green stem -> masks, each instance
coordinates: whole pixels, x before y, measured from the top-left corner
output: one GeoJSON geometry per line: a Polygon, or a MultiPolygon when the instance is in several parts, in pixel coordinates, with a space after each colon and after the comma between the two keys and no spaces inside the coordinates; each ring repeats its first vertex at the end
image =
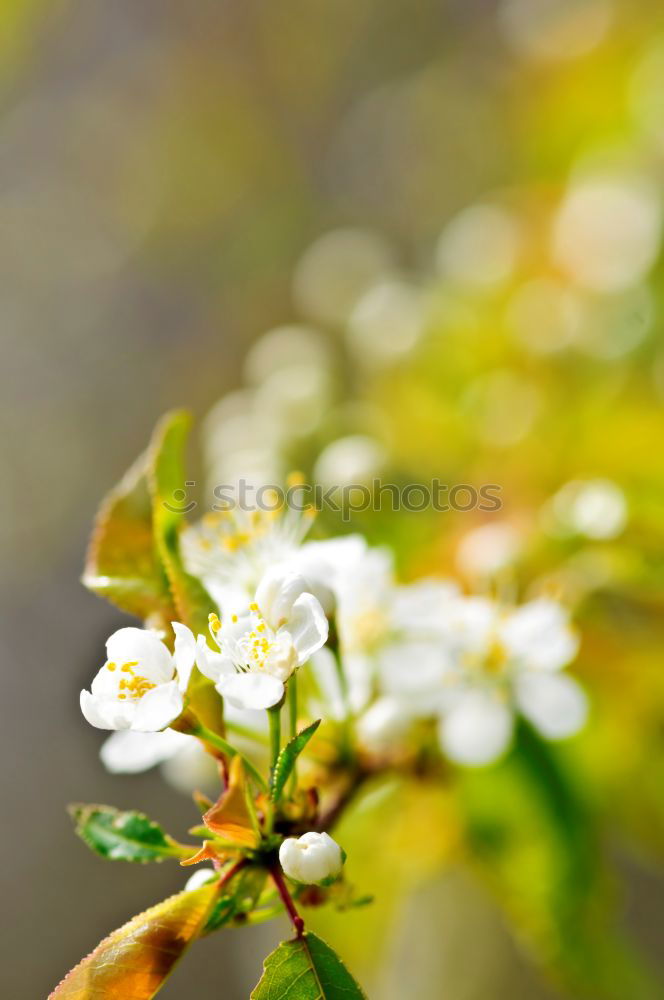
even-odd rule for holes
{"type": "Polygon", "coordinates": [[[268,709],[269,730],[270,738],[271,768],[271,774],[273,774],[281,748],[281,703],[268,709]]]}
{"type": "Polygon", "coordinates": [[[298,708],[297,685],[297,674],[293,673],[288,683],[288,696],[290,721],[290,738],[293,739],[297,734],[297,712],[298,708]]]}
{"type": "MultiPolygon", "coordinates": [[[[298,707],[297,684],[297,674],[293,673],[288,683],[289,722],[290,726],[290,739],[294,739],[297,734],[297,715],[298,707]]],[[[297,788],[297,758],[294,763],[289,783],[290,794],[294,795],[297,788]]]]}
{"type": "Polygon", "coordinates": [[[232,733],[254,743],[263,744],[267,744],[267,739],[264,733],[258,732],[248,727],[233,721],[226,719],[225,724],[227,731],[232,733]]]}
{"type": "Polygon", "coordinates": [[[270,908],[256,910],[247,914],[244,918],[244,923],[252,925],[267,922],[283,914],[283,907],[278,905],[270,908]]]}
{"type": "Polygon", "coordinates": [[[190,731],[191,735],[195,736],[216,749],[227,755],[231,758],[235,756],[240,756],[246,771],[256,783],[263,791],[267,791],[267,785],[264,778],[252,763],[226,740],[222,737],[216,734],[198,722],[190,731]]]}
{"type": "Polygon", "coordinates": [[[352,737],[351,732],[352,718],[348,682],[344,669],[338,641],[334,641],[330,646],[334,659],[341,695],[344,711],[344,718],[342,722],[342,749],[344,756],[350,756],[352,749],[352,737]]]}

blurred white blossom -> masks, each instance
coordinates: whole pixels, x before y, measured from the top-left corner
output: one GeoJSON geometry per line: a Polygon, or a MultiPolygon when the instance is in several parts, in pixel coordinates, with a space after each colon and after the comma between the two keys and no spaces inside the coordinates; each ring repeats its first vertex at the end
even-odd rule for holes
{"type": "Polygon", "coordinates": [[[470,576],[490,576],[499,572],[513,563],[521,550],[522,540],[516,528],[507,522],[493,523],[489,522],[467,532],[458,543],[456,553],[456,562],[459,569],[470,576]]]}
{"type": "Polygon", "coordinates": [[[552,244],[554,259],[570,278],[582,287],[594,292],[620,292],[639,282],[652,267],[660,248],[662,213],[660,197],[653,183],[643,176],[598,175],[574,179],[560,206],[553,225],[552,244]]]}
{"type": "Polygon", "coordinates": [[[600,478],[591,480],[578,480],[567,483],[556,493],[545,509],[545,514],[553,524],[554,530],[580,534],[592,539],[608,539],[616,537],[626,526],[628,512],[626,499],[621,489],[612,481],[600,478]]]}
{"type": "Polygon", "coordinates": [[[394,256],[390,247],[379,234],[359,229],[338,229],[322,235],[306,251],[296,267],[293,283],[294,299],[305,315],[323,323],[340,324],[344,323],[363,294],[383,275],[394,270],[394,256]]]}
{"type": "Polygon", "coordinates": [[[475,288],[490,288],[504,282],[510,278],[516,265],[522,238],[518,221],[509,211],[497,205],[483,204],[469,207],[453,218],[446,226],[439,239],[436,252],[437,267],[442,276],[459,284],[475,288]]]}
{"type": "Polygon", "coordinates": [[[609,0],[503,0],[499,10],[499,22],[506,38],[517,51],[529,58],[543,60],[567,60],[580,57],[597,46],[605,37],[613,19],[613,3],[609,0]]]}

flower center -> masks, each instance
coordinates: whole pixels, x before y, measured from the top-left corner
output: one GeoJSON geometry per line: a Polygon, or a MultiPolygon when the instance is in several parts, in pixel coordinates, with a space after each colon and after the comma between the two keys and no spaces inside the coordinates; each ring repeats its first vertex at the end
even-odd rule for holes
{"type": "Polygon", "coordinates": [[[235,662],[238,671],[264,671],[282,680],[287,680],[298,665],[297,651],[290,635],[286,632],[274,631],[266,622],[257,604],[253,602],[249,607],[249,616],[230,615],[232,626],[243,625],[246,620],[246,626],[241,634],[223,633],[222,624],[216,615],[210,615],[210,631],[219,648],[235,662]]]}
{"type": "Polygon", "coordinates": [[[145,677],[135,672],[134,668],[139,666],[139,661],[127,661],[118,668],[117,664],[113,662],[107,663],[107,669],[111,672],[118,670],[123,676],[119,678],[118,685],[118,699],[123,700],[129,698],[133,700],[137,700],[141,698],[150,690],[157,686],[145,677]]]}
{"type": "Polygon", "coordinates": [[[359,650],[370,650],[379,644],[385,636],[388,626],[387,618],[383,611],[378,608],[368,608],[353,616],[348,623],[347,636],[347,645],[350,651],[359,650]]]}
{"type": "Polygon", "coordinates": [[[491,646],[485,659],[483,664],[485,672],[493,676],[498,676],[504,673],[508,657],[505,649],[498,641],[494,641],[491,646]]]}

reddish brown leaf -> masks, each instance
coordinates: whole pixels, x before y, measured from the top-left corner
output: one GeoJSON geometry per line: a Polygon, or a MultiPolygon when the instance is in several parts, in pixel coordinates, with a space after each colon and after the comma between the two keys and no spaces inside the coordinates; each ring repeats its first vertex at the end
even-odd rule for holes
{"type": "Polygon", "coordinates": [[[241,758],[237,756],[231,760],[228,786],[214,806],[206,812],[203,818],[206,825],[211,831],[224,840],[237,845],[253,848],[257,846],[258,838],[252,826],[252,820],[247,801],[247,791],[246,778],[241,758]]]}
{"type": "Polygon", "coordinates": [[[214,904],[217,893],[216,885],[209,885],[196,890],[181,892],[160,903],[134,918],[106,938],[68,974],[49,996],[50,1000],[150,1000],[158,991],[182,954],[203,929],[214,904]]]}
{"type": "Polygon", "coordinates": [[[190,866],[206,860],[222,862],[228,859],[231,855],[227,852],[221,853],[215,849],[214,845],[209,841],[205,841],[202,846],[195,854],[190,857],[180,861],[181,866],[190,866]]]}

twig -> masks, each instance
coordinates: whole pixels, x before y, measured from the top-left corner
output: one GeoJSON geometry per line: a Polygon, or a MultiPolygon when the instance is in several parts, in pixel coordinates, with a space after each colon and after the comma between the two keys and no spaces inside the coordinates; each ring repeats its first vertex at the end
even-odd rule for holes
{"type": "Polygon", "coordinates": [[[304,921],[298,913],[292,898],[283,878],[281,871],[277,863],[270,868],[271,876],[275,884],[285,908],[286,909],[295,929],[297,937],[301,938],[304,932],[304,921]]]}

